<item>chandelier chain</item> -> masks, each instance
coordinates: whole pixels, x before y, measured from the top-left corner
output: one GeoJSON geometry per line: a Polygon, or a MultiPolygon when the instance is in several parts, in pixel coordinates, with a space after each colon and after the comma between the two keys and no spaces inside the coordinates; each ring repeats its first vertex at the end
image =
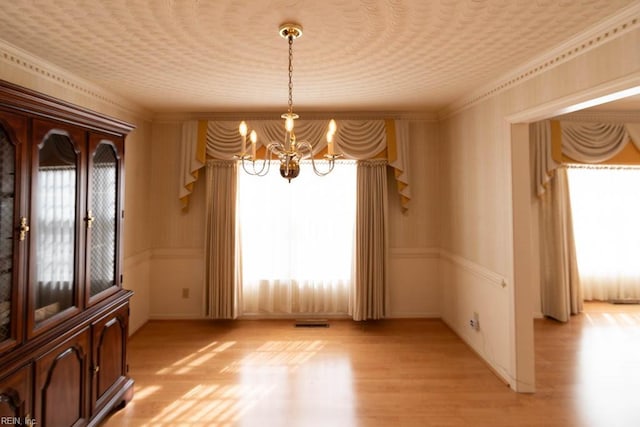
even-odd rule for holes
{"type": "Polygon", "coordinates": [[[293,72],[292,58],[293,54],[293,36],[289,34],[288,38],[289,50],[288,80],[288,113],[291,114],[293,110],[292,92],[293,90],[292,76],[293,72]]]}

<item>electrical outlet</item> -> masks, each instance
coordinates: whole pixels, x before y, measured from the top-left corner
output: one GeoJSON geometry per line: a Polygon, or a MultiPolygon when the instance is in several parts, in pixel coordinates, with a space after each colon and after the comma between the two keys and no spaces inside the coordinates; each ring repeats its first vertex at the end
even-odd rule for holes
{"type": "Polygon", "coordinates": [[[472,328],[477,331],[480,329],[479,316],[480,315],[476,312],[473,313],[473,317],[472,320],[471,318],[469,323],[471,327],[472,328]]]}
{"type": "Polygon", "coordinates": [[[189,288],[183,288],[182,291],[182,298],[187,299],[189,298],[189,288]]]}

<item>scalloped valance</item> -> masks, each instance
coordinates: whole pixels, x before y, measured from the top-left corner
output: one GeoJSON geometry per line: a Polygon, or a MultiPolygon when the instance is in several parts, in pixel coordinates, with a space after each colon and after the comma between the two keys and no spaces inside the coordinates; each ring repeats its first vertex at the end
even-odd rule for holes
{"type": "MultiPolygon", "coordinates": [[[[561,153],[573,159],[582,163],[597,164],[610,160],[617,155],[631,142],[640,151],[640,123],[612,123],[559,121],[561,132],[561,153]]],[[[537,195],[542,195],[545,191],[551,176],[560,163],[553,158],[552,151],[552,124],[550,119],[532,124],[531,129],[531,138],[535,148],[535,157],[534,176],[537,195]]]]}
{"type": "MultiPolygon", "coordinates": [[[[408,153],[409,135],[408,122],[393,120],[340,120],[338,131],[334,138],[336,150],[343,153],[347,159],[364,160],[387,156],[388,164],[393,168],[403,211],[407,211],[410,198],[408,153]]],[[[238,121],[189,121],[183,123],[181,143],[181,179],[179,197],[184,208],[188,206],[189,198],[200,171],[205,166],[207,158],[226,160],[232,160],[234,155],[241,151],[241,141],[238,131],[238,121]]],[[[325,151],[327,143],[324,137],[329,120],[298,120],[296,124],[296,132],[315,144],[313,146],[314,154],[318,155],[325,151]]],[[[277,140],[283,137],[282,120],[255,120],[248,122],[249,127],[257,132],[259,136],[257,148],[264,147],[263,142],[277,140]]]]}

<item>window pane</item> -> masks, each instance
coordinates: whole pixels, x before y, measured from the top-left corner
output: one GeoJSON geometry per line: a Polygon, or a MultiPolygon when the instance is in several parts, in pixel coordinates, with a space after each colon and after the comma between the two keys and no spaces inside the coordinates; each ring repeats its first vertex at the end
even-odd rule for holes
{"type": "MultiPolygon", "coordinates": [[[[356,167],[354,162],[344,162],[337,165],[329,175],[322,177],[315,176],[310,164],[302,164],[300,175],[289,183],[280,176],[277,163],[273,164],[267,177],[250,176],[239,167],[239,181],[238,214],[241,238],[244,312],[347,312],[349,290],[351,285],[355,213],[356,167]]],[[[328,165],[319,163],[320,168],[328,165]]]]}
{"type": "Polygon", "coordinates": [[[604,300],[626,298],[640,298],[640,221],[640,198],[636,196],[640,187],[640,169],[626,168],[570,168],[568,172],[576,249],[580,278],[584,291],[585,299],[593,299],[604,300]]]}

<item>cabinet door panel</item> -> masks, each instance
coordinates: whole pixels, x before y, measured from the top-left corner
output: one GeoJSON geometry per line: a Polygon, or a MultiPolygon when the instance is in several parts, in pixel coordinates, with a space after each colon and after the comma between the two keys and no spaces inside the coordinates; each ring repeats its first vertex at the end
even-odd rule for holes
{"type": "Polygon", "coordinates": [[[118,390],[122,382],[126,381],[126,348],[128,333],[128,312],[129,308],[128,304],[92,325],[93,349],[93,393],[95,405],[93,413],[97,412],[109,399],[114,391],[118,390]]]}
{"type": "Polygon", "coordinates": [[[27,130],[27,119],[7,112],[0,111],[0,352],[5,351],[21,341],[22,331],[22,324],[21,320],[23,312],[22,298],[24,287],[23,265],[27,227],[26,213],[23,204],[25,190],[22,186],[25,181],[24,173],[25,169],[24,164],[27,130]],[[22,223],[22,231],[19,230],[22,223]]]}
{"type": "Polygon", "coordinates": [[[32,332],[36,329],[43,330],[77,313],[81,306],[82,283],[81,252],[83,235],[80,231],[80,214],[84,201],[82,184],[84,132],[74,128],[67,128],[62,124],[34,120],[34,139],[36,143],[33,148],[32,165],[31,258],[38,261],[31,263],[29,284],[31,309],[32,332]]]}
{"type": "Polygon", "coordinates": [[[11,420],[16,424],[30,418],[31,410],[31,365],[22,368],[7,377],[0,380],[0,419],[11,420]]]}
{"type": "Polygon", "coordinates": [[[122,141],[109,137],[91,133],[89,141],[88,162],[87,207],[87,265],[86,269],[87,286],[87,305],[92,304],[117,291],[120,287],[119,279],[120,269],[120,243],[118,237],[121,224],[121,158],[123,147],[122,141]]]}
{"type": "Polygon", "coordinates": [[[89,335],[87,330],[68,340],[36,361],[36,406],[40,412],[35,417],[42,426],[65,426],[82,425],[88,417],[87,408],[87,388],[89,335]]]}

